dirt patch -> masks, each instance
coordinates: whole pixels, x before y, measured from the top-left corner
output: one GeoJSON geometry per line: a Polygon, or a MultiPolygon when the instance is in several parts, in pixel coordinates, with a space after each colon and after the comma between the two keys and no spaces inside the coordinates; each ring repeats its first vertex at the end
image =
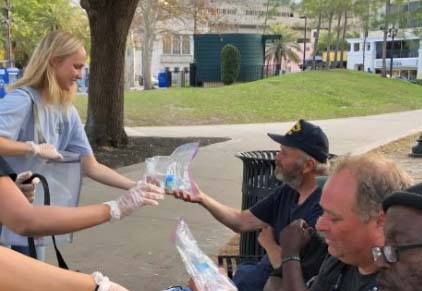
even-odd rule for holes
{"type": "Polygon", "coordinates": [[[419,183],[422,182],[422,158],[418,157],[419,158],[409,156],[409,153],[411,153],[412,148],[415,144],[420,134],[414,134],[382,146],[372,151],[374,152],[381,153],[387,157],[393,160],[398,164],[405,170],[415,179],[415,183],[419,183]]]}
{"type": "Polygon", "coordinates": [[[106,147],[94,148],[95,155],[98,161],[112,168],[117,168],[143,162],[146,158],[159,155],[170,155],[176,147],[183,144],[193,142],[199,142],[201,147],[204,146],[229,140],[231,138],[201,137],[171,138],[162,137],[129,137],[129,144],[125,147],[120,148],[106,147]]]}

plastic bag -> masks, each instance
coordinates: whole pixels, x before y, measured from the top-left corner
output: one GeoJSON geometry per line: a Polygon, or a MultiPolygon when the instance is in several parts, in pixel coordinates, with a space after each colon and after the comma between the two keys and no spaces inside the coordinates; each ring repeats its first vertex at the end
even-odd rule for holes
{"type": "Polygon", "coordinates": [[[181,286],[171,286],[166,289],[162,290],[163,291],[191,291],[191,289],[189,288],[185,288],[181,286]]]}
{"type": "MultiPolygon", "coordinates": [[[[76,207],[79,203],[79,198],[82,182],[81,160],[79,154],[72,153],[68,152],[60,151],[63,156],[63,160],[48,160],[42,159],[36,156],[23,156],[3,157],[17,174],[28,170],[43,175],[47,180],[51,194],[50,201],[51,205],[69,207],[76,207]]],[[[5,226],[3,226],[0,237],[1,244],[9,245],[28,246],[27,237],[19,235],[13,232],[5,226]]],[[[44,189],[39,184],[36,189],[34,205],[44,205],[44,189]]],[[[52,241],[50,236],[44,237],[35,237],[35,245],[40,246],[50,244],[52,241]]],[[[55,235],[56,242],[60,243],[64,242],[68,243],[72,242],[72,234],[55,235]]]]}
{"type": "Polygon", "coordinates": [[[153,181],[158,182],[160,186],[167,190],[183,190],[196,195],[196,189],[193,184],[191,169],[191,162],[197,153],[199,146],[199,142],[194,143],[190,143],[182,145],[176,148],[170,156],[154,156],[145,160],[146,172],[144,179],[148,182],[153,181]]]}
{"type": "Polygon", "coordinates": [[[220,273],[217,267],[209,257],[204,254],[198,246],[196,241],[190,231],[188,226],[183,219],[180,219],[173,234],[172,240],[180,254],[184,263],[188,273],[193,279],[199,291],[235,291],[237,289],[231,280],[226,276],[220,273]]]}

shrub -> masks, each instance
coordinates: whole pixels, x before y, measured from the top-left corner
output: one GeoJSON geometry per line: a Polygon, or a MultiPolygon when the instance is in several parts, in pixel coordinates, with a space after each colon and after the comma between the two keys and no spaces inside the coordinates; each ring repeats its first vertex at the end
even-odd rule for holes
{"type": "Polygon", "coordinates": [[[222,82],[226,85],[230,85],[236,81],[239,75],[240,65],[240,58],[241,60],[240,52],[236,46],[230,44],[226,44],[221,51],[221,78],[222,82]]]}

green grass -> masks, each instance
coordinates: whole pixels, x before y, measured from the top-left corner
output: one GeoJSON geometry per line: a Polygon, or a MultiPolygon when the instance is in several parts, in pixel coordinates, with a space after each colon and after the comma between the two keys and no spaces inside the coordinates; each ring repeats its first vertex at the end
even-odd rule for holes
{"type": "MultiPolygon", "coordinates": [[[[312,119],[326,119],[342,117],[358,116],[416,109],[422,108],[422,86],[409,83],[404,81],[387,79],[375,75],[355,71],[337,70],[330,71],[312,71],[286,75],[248,83],[239,84],[217,88],[171,88],[163,90],[135,91],[125,93],[125,125],[130,126],[179,125],[254,123],[287,121],[301,118],[312,119]]],[[[87,98],[79,97],[76,104],[82,118],[85,119],[87,98]]]]}

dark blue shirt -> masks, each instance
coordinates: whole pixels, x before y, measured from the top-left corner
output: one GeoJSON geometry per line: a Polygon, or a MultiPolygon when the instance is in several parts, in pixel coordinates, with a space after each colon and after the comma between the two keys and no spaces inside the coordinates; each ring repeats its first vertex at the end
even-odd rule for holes
{"type": "MultiPolygon", "coordinates": [[[[321,193],[321,189],[319,186],[302,204],[298,205],[299,193],[285,183],[279,187],[275,188],[273,192],[250,208],[250,211],[259,219],[265,222],[274,228],[274,235],[278,243],[279,237],[281,231],[294,220],[301,218],[305,220],[310,226],[314,227],[317,219],[322,215],[322,210],[319,204],[321,193]]],[[[240,265],[235,274],[233,280],[239,291],[262,291],[267,280],[273,270],[270,261],[266,255],[256,264],[240,265]]]]}
{"type": "Polygon", "coordinates": [[[334,257],[330,256],[326,258],[321,266],[319,273],[316,280],[311,286],[310,291],[377,291],[379,288],[376,279],[377,273],[365,275],[360,274],[357,267],[345,264],[334,257]]]}
{"type": "Polygon", "coordinates": [[[256,217],[270,225],[274,228],[275,237],[278,242],[280,232],[293,221],[300,218],[305,220],[310,226],[314,227],[318,218],[322,215],[322,209],[319,204],[321,193],[321,189],[319,186],[301,205],[297,204],[299,197],[299,193],[288,185],[284,184],[272,190],[274,191],[249,209],[256,217]]]}

